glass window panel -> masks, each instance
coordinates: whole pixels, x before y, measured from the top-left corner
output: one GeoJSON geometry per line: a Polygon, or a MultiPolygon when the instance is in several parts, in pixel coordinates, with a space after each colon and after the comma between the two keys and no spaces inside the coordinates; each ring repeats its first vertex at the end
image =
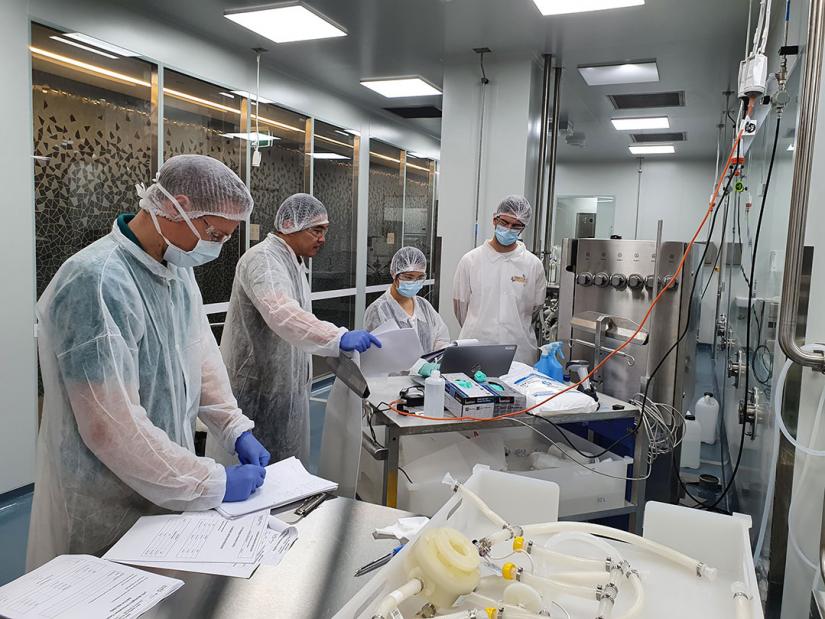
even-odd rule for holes
{"type": "Polygon", "coordinates": [[[432,255],[432,235],[434,211],[435,171],[435,162],[428,159],[414,158],[407,154],[404,205],[404,222],[403,245],[417,247],[423,251],[428,261],[428,276],[433,273],[430,263],[432,255]]]}
{"type": "Polygon", "coordinates": [[[153,175],[152,157],[156,142],[153,137],[151,95],[152,64],[132,58],[109,58],[50,38],[63,33],[32,23],[32,90],[35,175],[36,276],[38,297],[64,261],[81,249],[109,232],[118,213],[136,212],[138,200],[135,193],[135,183],[149,181],[153,175]]]}
{"type": "MultiPolygon", "coordinates": [[[[242,98],[237,96],[232,98],[220,93],[226,93],[227,89],[167,69],[164,73],[164,160],[180,154],[197,154],[208,155],[221,161],[243,178],[243,165],[246,155],[244,140],[229,135],[241,132],[242,98]]],[[[224,246],[218,259],[195,269],[195,273],[205,304],[229,302],[236,264],[243,250],[244,244],[242,237],[243,231],[239,229],[224,246]]]]}
{"type": "Polygon", "coordinates": [[[312,261],[312,291],[325,291],[355,287],[357,210],[358,139],[341,129],[319,121],[314,122],[313,194],[325,205],[329,214],[330,226],[325,246],[312,261]]]}
{"type": "MultiPolygon", "coordinates": [[[[261,134],[272,137],[271,141],[262,141],[260,146],[261,166],[250,168],[251,190],[255,205],[251,218],[252,228],[250,238],[252,245],[264,239],[268,233],[273,232],[276,212],[283,201],[294,193],[308,192],[307,180],[306,139],[307,117],[292,112],[273,105],[260,104],[260,117],[257,131],[261,134]]],[[[256,116],[253,101],[251,119],[251,130],[256,132],[256,116]]]]}
{"type": "Polygon", "coordinates": [[[389,269],[392,256],[401,247],[403,220],[403,195],[404,185],[401,164],[402,153],[400,149],[378,141],[370,141],[368,245],[367,264],[367,285],[389,284],[391,278],[389,269]]]}

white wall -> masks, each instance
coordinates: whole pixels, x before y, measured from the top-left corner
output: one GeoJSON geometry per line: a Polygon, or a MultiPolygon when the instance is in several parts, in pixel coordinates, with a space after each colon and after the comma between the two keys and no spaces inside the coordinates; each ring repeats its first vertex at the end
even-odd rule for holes
{"type": "Polygon", "coordinates": [[[37,399],[33,301],[35,296],[33,196],[33,161],[31,157],[32,134],[31,111],[31,71],[28,51],[29,37],[27,0],[10,0],[4,3],[3,17],[0,21],[0,54],[3,58],[5,95],[0,103],[3,118],[8,119],[3,129],[3,146],[0,150],[0,178],[3,189],[3,219],[6,233],[0,247],[0,262],[3,266],[3,300],[0,318],[0,392],[2,396],[0,444],[0,494],[33,482],[37,399]]]}
{"type": "MultiPolygon", "coordinates": [[[[510,194],[522,194],[534,202],[540,118],[540,73],[535,57],[501,57],[485,61],[490,84],[486,87],[484,128],[481,155],[482,174],[479,195],[478,244],[492,235],[492,216],[500,200],[510,194]]],[[[441,313],[455,337],[459,329],[452,310],[452,278],[459,259],[475,246],[475,205],[481,101],[480,71],[478,57],[467,61],[448,64],[445,68],[439,194],[439,212],[438,233],[442,236],[441,289],[441,313]]]]}

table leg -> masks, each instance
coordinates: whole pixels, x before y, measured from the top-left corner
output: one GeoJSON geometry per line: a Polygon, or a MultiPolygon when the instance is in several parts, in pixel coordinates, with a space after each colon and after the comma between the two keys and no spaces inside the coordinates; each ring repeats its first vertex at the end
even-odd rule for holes
{"type": "MultiPolygon", "coordinates": [[[[636,507],[634,512],[630,515],[629,522],[629,528],[631,532],[641,535],[643,527],[644,506],[646,487],[646,480],[631,481],[631,501],[636,507]]],[[[635,421],[639,424],[639,428],[635,435],[634,448],[633,477],[636,478],[646,475],[648,471],[648,440],[643,426],[641,426],[641,417],[635,421]]]]}
{"type": "Polygon", "coordinates": [[[397,426],[391,425],[386,429],[387,435],[386,446],[388,450],[387,458],[384,462],[384,485],[382,501],[385,506],[397,508],[398,473],[399,463],[399,436],[397,426]]]}

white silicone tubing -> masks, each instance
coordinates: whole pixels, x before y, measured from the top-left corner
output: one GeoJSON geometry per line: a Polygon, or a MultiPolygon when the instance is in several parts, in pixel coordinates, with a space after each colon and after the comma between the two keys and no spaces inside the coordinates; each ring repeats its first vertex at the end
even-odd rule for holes
{"type": "Polygon", "coordinates": [[[379,604],[375,611],[375,615],[384,619],[390,619],[391,614],[405,600],[416,595],[421,591],[422,585],[421,581],[417,579],[412,579],[397,589],[388,594],[379,604]]]}

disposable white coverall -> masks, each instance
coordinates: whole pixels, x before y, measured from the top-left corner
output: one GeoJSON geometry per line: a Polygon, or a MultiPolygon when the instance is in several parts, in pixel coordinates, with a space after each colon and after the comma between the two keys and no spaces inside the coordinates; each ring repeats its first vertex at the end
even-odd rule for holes
{"type": "Polygon", "coordinates": [[[542,262],[519,241],[517,248],[509,252],[499,253],[493,249],[488,241],[464,255],[457,266],[454,278],[453,295],[455,304],[465,316],[458,316],[459,322],[463,321],[460,339],[476,338],[483,344],[518,344],[515,360],[532,365],[539,358],[536,337],[531,325],[533,312],[545,302],[546,280],[542,262]]]}
{"type": "Polygon", "coordinates": [[[204,313],[202,301],[192,270],[161,265],[121,233],[116,223],[111,233],[74,255],[61,267],[37,303],[39,352],[44,388],[43,418],[38,441],[38,467],[32,510],[27,565],[30,570],[63,553],[100,554],[121,537],[140,516],[168,510],[206,510],[221,504],[225,491],[226,477],[224,467],[194,454],[194,423],[198,416],[231,454],[239,434],[254,427],[253,422],[242,414],[232,394],[226,371],[204,313]]]}
{"type": "Polygon", "coordinates": [[[417,296],[413,298],[415,306],[413,316],[409,316],[392,296],[389,289],[366,309],[364,329],[371,331],[388,321],[392,320],[401,328],[416,328],[423,351],[429,352],[449,346],[450,340],[448,328],[438,313],[426,299],[417,296]]]}
{"type": "Polygon", "coordinates": [[[238,262],[221,347],[234,392],[242,409],[256,424],[255,436],[270,452],[273,463],[293,455],[308,465],[309,447],[309,398],[312,376],[312,355],[338,356],[340,339],[347,330],[321,320],[312,314],[310,289],[305,268],[298,260],[292,249],[278,236],[270,233],[266,239],[246,252],[238,262]]]}

